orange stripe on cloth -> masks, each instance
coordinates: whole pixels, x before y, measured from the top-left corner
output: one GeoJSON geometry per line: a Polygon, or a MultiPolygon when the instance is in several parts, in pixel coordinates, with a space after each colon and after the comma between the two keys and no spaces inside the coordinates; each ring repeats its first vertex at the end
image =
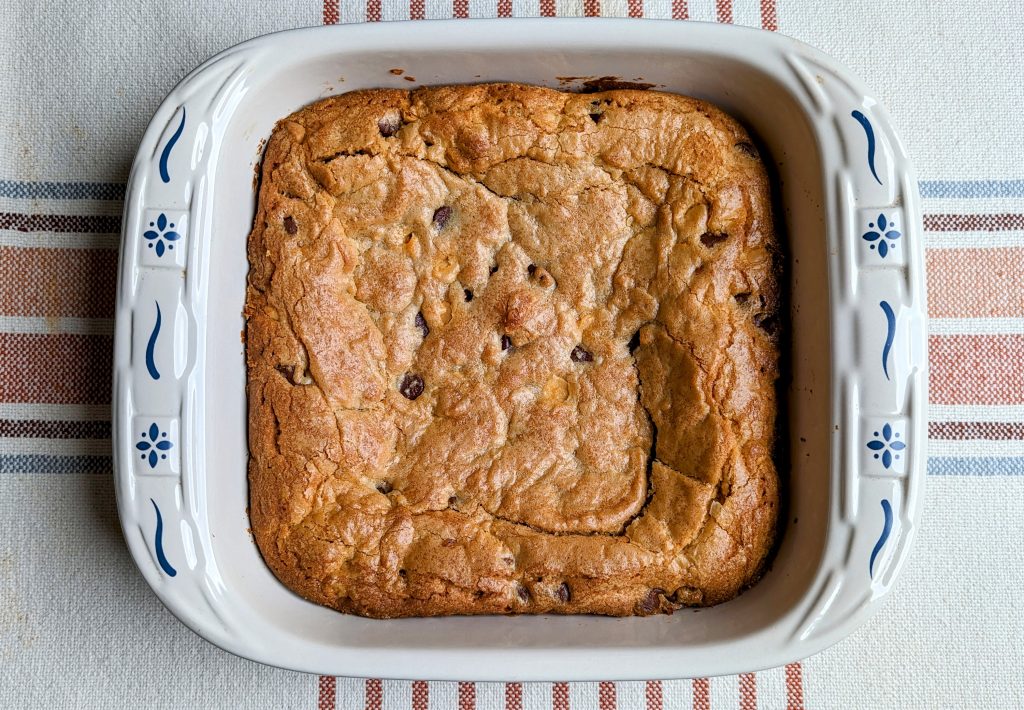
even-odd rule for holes
{"type": "Polygon", "coordinates": [[[335,710],[336,704],[336,678],[332,676],[319,676],[317,710],[335,710]]]}
{"type": "Polygon", "coordinates": [[[663,710],[663,690],[661,681],[647,681],[645,690],[646,710],[663,710]]]}
{"type": "Polygon", "coordinates": [[[548,17],[554,17],[556,14],[556,4],[555,0],[540,0],[539,7],[541,16],[548,17]]]}
{"type": "Polygon", "coordinates": [[[503,18],[508,18],[512,17],[512,0],[498,0],[497,7],[497,16],[503,18]]]}
{"type": "Polygon", "coordinates": [[[367,679],[365,685],[365,710],[382,710],[383,700],[383,685],[381,679],[367,679]]]}
{"type": "Polygon", "coordinates": [[[601,12],[600,0],[584,0],[583,6],[584,8],[584,15],[588,17],[596,17],[600,16],[601,12]]]}
{"type": "Polygon", "coordinates": [[[322,19],[323,24],[326,25],[337,24],[339,21],[339,5],[338,0],[324,0],[323,6],[322,19]]]}
{"type": "Polygon", "coordinates": [[[672,0],[672,19],[679,20],[688,20],[688,5],[687,0],[672,0]]]}
{"type": "Polygon", "coordinates": [[[776,0],[761,0],[760,4],[761,16],[761,28],[770,31],[778,31],[777,7],[776,0]]]}
{"type": "Polygon", "coordinates": [[[1024,369],[1019,365],[1024,359],[1024,335],[934,335],[929,337],[929,399],[932,404],[951,404],[988,405],[1024,403],[1024,369]]]}
{"type": "Polygon", "coordinates": [[[469,18],[469,4],[468,0],[453,0],[453,15],[455,18],[464,19],[469,18]]]}
{"type": "Polygon", "coordinates": [[[429,704],[429,687],[427,681],[414,681],[412,684],[412,710],[428,710],[429,704]]]}
{"type": "Polygon", "coordinates": [[[108,318],[113,316],[117,266],[117,252],[104,249],[65,249],[0,247],[0,315],[12,316],[108,318]]]}
{"type": "Polygon", "coordinates": [[[804,710],[803,687],[803,676],[801,662],[789,664],[785,666],[786,701],[786,710],[804,710]]]}
{"type": "Polygon", "coordinates": [[[756,677],[754,673],[743,673],[738,676],[740,702],[739,706],[740,710],[757,710],[757,700],[756,677]]]}
{"type": "Polygon", "coordinates": [[[505,710],[523,710],[522,703],[522,684],[517,682],[510,682],[505,684],[505,710]]]}
{"type": "Polygon", "coordinates": [[[475,710],[476,706],[476,692],[475,683],[471,682],[458,682],[458,710],[475,710]]]}
{"type": "Polygon", "coordinates": [[[642,18],[644,15],[643,0],[628,0],[628,16],[631,18],[642,18]]]}
{"type": "Polygon", "coordinates": [[[36,334],[0,333],[0,362],[5,370],[0,380],[0,402],[16,403],[89,404],[104,404],[110,401],[112,355],[113,338],[109,336],[58,334],[42,335],[36,334]]]}
{"type": "Polygon", "coordinates": [[[693,710],[710,710],[710,684],[709,679],[705,677],[692,679],[693,701],[693,710]]]}
{"type": "Polygon", "coordinates": [[[552,710],[570,710],[569,699],[569,690],[568,683],[564,682],[555,682],[552,687],[552,710]]]}
{"type": "Polygon", "coordinates": [[[380,22],[382,18],[381,0],[367,0],[366,9],[366,22],[380,22]]]}
{"type": "Polygon", "coordinates": [[[733,7],[732,0],[716,0],[716,18],[718,23],[733,23],[733,7]]]}
{"type": "Polygon", "coordinates": [[[599,691],[598,695],[599,705],[599,710],[616,710],[617,706],[617,698],[616,687],[613,682],[604,681],[599,683],[599,691]]]}
{"type": "Polygon", "coordinates": [[[935,318],[1024,317],[1024,247],[1002,247],[979,249],[970,248],[930,249],[926,251],[929,316],[935,318]]]}

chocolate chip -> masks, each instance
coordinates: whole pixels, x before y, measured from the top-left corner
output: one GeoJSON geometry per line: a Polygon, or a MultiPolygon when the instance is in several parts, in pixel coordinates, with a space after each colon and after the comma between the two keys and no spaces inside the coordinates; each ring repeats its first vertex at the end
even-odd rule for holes
{"type": "Polygon", "coordinates": [[[630,353],[634,353],[640,344],[640,336],[639,331],[635,332],[629,341],[627,346],[630,353]]]}
{"type": "Polygon", "coordinates": [[[644,614],[650,614],[658,610],[661,604],[661,598],[664,593],[664,589],[655,588],[650,590],[647,594],[639,603],[639,611],[644,614]]]}
{"type": "Polygon", "coordinates": [[[734,298],[738,304],[743,305],[747,302],[751,294],[748,292],[744,292],[740,293],[734,294],[734,298]]]}
{"type": "Polygon", "coordinates": [[[424,382],[421,376],[411,373],[406,373],[399,387],[400,393],[408,399],[413,400],[417,399],[424,391],[424,382]]]}
{"type": "Polygon", "coordinates": [[[294,377],[295,367],[291,365],[284,365],[280,364],[275,366],[275,369],[282,375],[290,382],[294,382],[294,377]]]}
{"type": "Polygon", "coordinates": [[[528,273],[532,276],[535,272],[537,268],[535,264],[532,263],[528,265],[527,269],[528,273]]]}
{"type": "Polygon", "coordinates": [[[571,601],[571,591],[568,583],[563,582],[558,588],[555,593],[560,602],[567,603],[571,601]]]}
{"type": "Polygon", "coordinates": [[[737,150],[752,158],[758,158],[758,152],[755,146],[749,142],[744,141],[738,143],[734,146],[737,150]]]}
{"type": "Polygon", "coordinates": [[[474,593],[474,597],[478,599],[482,597],[485,593],[481,590],[476,590],[474,593]]]}
{"type": "Polygon", "coordinates": [[[430,330],[428,326],[422,313],[420,311],[416,316],[414,322],[415,326],[420,330],[424,339],[429,335],[430,330]]]}
{"type": "Polygon", "coordinates": [[[472,301],[474,297],[472,290],[468,289],[464,289],[464,291],[465,301],[468,302],[472,301]]]}
{"type": "Polygon", "coordinates": [[[491,266],[488,272],[492,275],[497,272],[499,267],[496,263],[495,265],[491,266]]]}
{"type": "Polygon", "coordinates": [[[445,547],[450,547],[455,545],[456,544],[456,540],[452,538],[447,538],[443,539],[442,544],[445,547]]]}
{"type": "Polygon", "coordinates": [[[284,227],[288,234],[296,234],[298,230],[297,224],[292,216],[286,216],[283,221],[284,227]]]}
{"type": "Polygon", "coordinates": [[[446,225],[450,218],[452,213],[452,208],[446,205],[438,208],[435,212],[432,218],[432,223],[438,230],[442,230],[446,225]]]}
{"type": "Polygon", "coordinates": [[[592,353],[585,349],[581,345],[577,345],[570,353],[570,359],[575,362],[593,362],[593,357],[592,353]]]}
{"type": "Polygon", "coordinates": [[[505,351],[512,347],[512,342],[511,337],[507,335],[502,335],[501,340],[501,350],[505,351]]]}
{"type": "Polygon", "coordinates": [[[457,496],[454,496],[454,495],[449,497],[448,502],[449,507],[453,507],[457,504],[458,500],[457,496]]]}
{"type": "Polygon", "coordinates": [[[392,485],[386,481],[384,481],[376,484],[376,489],[381,493],[386,495],[386,494],[390,493],[393,489],[392,485]]]}
{"type": "Polygon", "coordinates": [[[514,557],[508,556],[507,556],[503,558],[503,560],[507,565],[514,565],[515,561],[514,557]]]}
{"type": "Polygon", "coordinates": [[[399,569],[398,571],[398,575],[403,578],[407,577],[407,573],[405,569],[399,569]]]}
{"type": "Polygon", "coordinates": [[[527,587],[521,584],[517,586],[517,595],[521,601],[526,602],[530,600],[531,596],[529,591],[527,587]]]}
{"type": "Polygon", "coordinates": [[[753,319],[754,324],[770,335],[774,334],[778,325],[776,318],[774,316],[766,314],[756,314],[753,319]]]}
{"type": "Polygon", "coordinates": [[[378,120],[378,128],[382,136],[386,137],[390,137],[397,133],[401,125],[401,120],[399,116],[387,116],[378,120]]]}
{"type": "Polygon", "coordinates": [[[602,114],[600,113],[590,113],[589,115],[592,121],[596,123],[600,121],[602,114]]]}
{"type": "Polygon", "coordinates": [[[706,247],[710,248],[727,239],[729,235],[722,233],[716,233],[706,232],[700,236],[701,243],[706,247]]]}

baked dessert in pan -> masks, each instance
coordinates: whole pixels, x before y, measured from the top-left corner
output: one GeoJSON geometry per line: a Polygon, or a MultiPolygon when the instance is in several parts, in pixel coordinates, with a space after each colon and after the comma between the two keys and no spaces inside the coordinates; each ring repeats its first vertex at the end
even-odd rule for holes
{"type": "Polygon", "coordinates": [[[267,146],[249,255],[246,309],[252,530],[263,556],[278,579],[302,597],[347,612],[374,617],[525,613],[651,614],[728,600],[758,579],[774,538],[779,496],[774,454],[778,362],[778,253],[765,168],[743,127],[712,104],[679,95],[630,90],[577,94],[524,85],[494,84],[351,92],[315,103],[280,121],[267,146]]]}

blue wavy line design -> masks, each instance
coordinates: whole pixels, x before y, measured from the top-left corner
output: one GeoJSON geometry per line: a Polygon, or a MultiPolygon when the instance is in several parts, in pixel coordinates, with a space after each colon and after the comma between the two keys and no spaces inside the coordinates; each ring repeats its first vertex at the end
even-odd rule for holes
{"type": "Polygon", "coordinates": [[[160,380],[160,374],[155,364],[154,353],[156,343],[161,327],[161,311],[158,302],[155,302],[156,308],[156,319],[147,344],[146,353],[146,366],[149,373],[154,380],[160,380]]]}
{"type": "Polygon", "coordinates": [[[873,567],[877,556],[886,542],[891,532],[893,520],[892,508],[890,502],[886,499],[881,499],[881,505],[884,516],[884,524],[879,538],[874,547],[870,556],[869,565],[869,577],[873,579],[873,567]]]}
{"type": "Polygon", "coordinates": [[[155,549],[158,561],[163,571],[170,577],[174,577],[177,573],[174,567],[170,564],[165,555],[163,548],[162,536],[163,532],[163,523],[161,514],[159,508],[153,499],[150,499],[156,513],[155,549]]]}
{"type": "Polygon", "coordinates": [[[183,105],[181,119],[178,127],[165,146],[161,154],[159,162],[159,170],[161,179],[165,183],[170,183],[170,178],[167,167],[167,163],[172,150],[182,134],[186,118],[186,111],[183,105]]]}
{"type": "Polygon", "coordinates": [[[888,302],[884,300],[880,302],[880,306],[886,316],[887,326],[886,338],[882,352],[882,359],[883,371],[888,381],[890,378],[888,371],[888,361],[895,334],[896,317],[892,308],[888,302]]]}
{"type": "Polygon", "coordinates": [[[863,128],[866,134],[868,145],[868,163],[872,174],[880,186],[882,183],[876,171],[875,164],[875,150],[876,144],[874,132],[870,122],[864,114],[857,110],[853,110],[851,114],[854,119],[858,121],[863,128]]]}

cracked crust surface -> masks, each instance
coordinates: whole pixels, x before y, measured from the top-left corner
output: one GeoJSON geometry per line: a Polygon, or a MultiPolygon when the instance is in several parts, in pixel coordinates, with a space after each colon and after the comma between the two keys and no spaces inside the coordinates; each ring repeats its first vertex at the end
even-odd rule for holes
{"type": "Polygon", "coordinates": [[[773,454],[776,415],[778,259],[765,170],[742,127],[711,104],[669,93],[623,90],[584,95],[506,84],[353,92],[314,103],[280,122],[266,147],[256,220],[248,244],[250,267],[246,306],[252,532],[267,563],[282,582],[301,596],[342,611],[374,617],[493,613],[649,614],[725,601],[756,580],[773,541],[779,497],[773,454]]]}

